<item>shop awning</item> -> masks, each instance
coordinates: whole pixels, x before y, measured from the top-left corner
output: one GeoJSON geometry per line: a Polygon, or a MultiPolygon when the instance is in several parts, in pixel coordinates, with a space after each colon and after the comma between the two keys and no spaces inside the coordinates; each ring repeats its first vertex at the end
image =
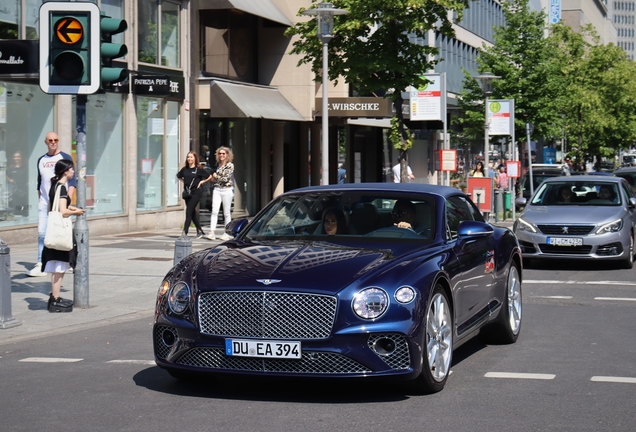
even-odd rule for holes
{"type": "Polygon", "coordinates": [[[303,117],[276,88],[258,86],[244,85],[220,81],[212,81],[210,88],[210,118],[260,118],[276,120],[305,121],[303,117]]]}
{"type": "Polygon", "coordinates": [[[387,128],[391,128],[391,119],[389,118],[378,119],[370,118],[357,118],[353,119],[349,118],[351,119],[347,119],[347,124],[352,125],[374,127],[387,128]]]}
{"type": "Polygon", "coordinates": [[[279,23],[288,26],[293,26],[292,22],[284,15],[282,11],[271,2],[271,0],[199,0],[199,10],[235,9],[279,23]]]}

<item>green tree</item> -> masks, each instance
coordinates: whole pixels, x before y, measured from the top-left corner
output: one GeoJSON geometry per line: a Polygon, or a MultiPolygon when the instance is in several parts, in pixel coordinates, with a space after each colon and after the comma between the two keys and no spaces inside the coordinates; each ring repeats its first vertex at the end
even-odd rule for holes
{"type": "MultiPolygon", "coordinates": [[[[336,80],[341,77],[361,94],[369,95],[381,90],[387,90],[386,97],[391,99],[395,111],[390,138],[402,157],[402,181],[406,181],[407,153],[413,142],[411,135],[405,127],[402,111],[403,100],[401,92],[412,86],[419,87],[427,82],[422,75],[433,68],[437,61],[434,57],[438,54],[438,49],[416,42],[426,38],[430,30],[453,38],[454,32],[448,11],[454,11],[458,20],[462,18],[462,11],[469,6],[469,0],[438,0],[434,2],[425,0],[334,0],[334,7],[348,10],[349,14],[334,17],[334,37],[329,43],[328,68],[328,80],[336,80]]],[[[323,81],[322,70],[322,44],[316,36],[316,19],[299,23],[287,30],[286,36],[299,35],[290,53],[303,55],[299,64],[307,63],[312,65],[313,72],[323,81]]],[[[306,9],[301,8],[299,14],[306,9]]]]}
{"type": "MultiPolygon", "coordinates": [[[[515,135],[519,141],[525,141],[525,123],[530,122],[534,124],[534,136],[555,136],[561,129],[562,119],[556,107],[558,103],[552,98],[546,83],[545,69],[550,55],[544,35],[546,30],[546,14],[542,11],[531,11],[527,0],[506,0],[502,4],[506,25],[494,28],[494,44],[489,46],[485,45],[479,50],[478,63],[478,72],[482,73],[489,72],[502,78],[493,81],[493,93],[491,97],[497,99],[515,99],[515,135]]],[[[465,112],[464,116],[455,122],[462,126],[464,135],[473,139],[484,135],[485,113],[482,91],[478,82],[464,69],[464,87],[460,96],[460,106],[465,112]]]]}

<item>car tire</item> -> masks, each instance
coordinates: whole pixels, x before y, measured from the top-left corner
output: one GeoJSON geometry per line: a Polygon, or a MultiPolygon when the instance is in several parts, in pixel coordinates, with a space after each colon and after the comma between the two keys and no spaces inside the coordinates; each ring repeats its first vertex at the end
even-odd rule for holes
{"type": "Polygon", "coordinates": [[[419,376],[410,383],[411,389],[420,394],[430,394],[440,392],[444,387],[449,375],[452,361],[453,341],[453,313],[446,292],[441,285],[436,285],[426,309],[426,315],[422,370],[419,376]]]}
{"type": "Polygon", "coordinates": [[[508,273],[505,294],[504,292],[502,307],[496,319],[482,330],[483,339],[487,342],[499,344],[510,344],[516,342],[520,332],[522,317],[522,294],[521,279],[517,264],[513,262],[510,266],[508,273]]]}
{"type": "Polygon", "coordinates": [[[632,269],[634,264],[634,236],[632,232],[630,235],[630,244],[628,252],[628,256],[622,261],[622,268],[627,269],[632,269]]]}

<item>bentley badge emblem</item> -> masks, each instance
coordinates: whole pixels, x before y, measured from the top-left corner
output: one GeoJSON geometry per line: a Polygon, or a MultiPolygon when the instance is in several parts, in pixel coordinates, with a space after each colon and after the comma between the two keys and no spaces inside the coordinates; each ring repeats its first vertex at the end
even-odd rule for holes
{"type": "Polygon", "coordinates": [[[256,281],[265,285],[270,285],[274,283],[278,283],[282,281],[281,280],[273,279],[257,279],[256,281]]]}

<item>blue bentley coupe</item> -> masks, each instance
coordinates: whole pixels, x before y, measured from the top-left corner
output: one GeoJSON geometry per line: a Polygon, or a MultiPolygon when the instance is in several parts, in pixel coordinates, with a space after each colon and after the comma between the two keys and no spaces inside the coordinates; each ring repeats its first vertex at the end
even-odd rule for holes
{"type": "Polygon", "coordinates": [[[522,314],[522,259],[518,242],[512,231],[487,224],[475,205],[460,190],[437,185],[365,183],[332,185],[294,190],[277,197],[252,219],[234,219],[225,229],[234,239],[184,258],[167,273],[158,292],[153,338],[156,363],[177,378],[188,378],[201,373],[338,378],[386,377],[410,381],[414,391],[430,393],[442,390],[448,378],[454,349],[478,334],[495,343],[514,343],[519,336],[522,314]]]}

